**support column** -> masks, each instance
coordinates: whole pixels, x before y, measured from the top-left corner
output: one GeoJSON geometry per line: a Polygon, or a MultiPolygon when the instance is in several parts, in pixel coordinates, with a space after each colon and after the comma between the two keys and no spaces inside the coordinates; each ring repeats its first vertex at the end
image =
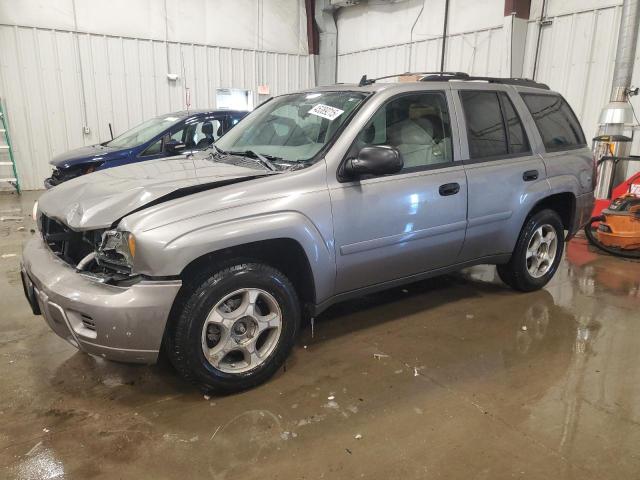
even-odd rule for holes
{"type": "Polygon", "coordinates": [[[531,0],[505,0],[504,17],[504,24],[503,28],[505,45],[505,54],[503,57],[502,71],[506,77],[522,78],[523,73],[528,22],[530,12],[531,0]]]}
{"type": "Polygon", "coordinates": [[[315,22],[317,26],[319,34],[319,46],[316,64],[316,85],[328,85],[335,84],[337,80],[337,28],[334,16],[336,7],[331,4],[330,0],[315,0],[315,22]]]}

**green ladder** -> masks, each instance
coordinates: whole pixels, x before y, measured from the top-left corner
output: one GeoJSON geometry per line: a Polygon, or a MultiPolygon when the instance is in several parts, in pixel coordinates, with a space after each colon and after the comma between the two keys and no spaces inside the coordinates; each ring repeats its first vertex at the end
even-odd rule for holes
{"type": "Polygon", "coordinates": [[[0,175],[0,182],[9,182],[15,189],[19,195],[21,191],[17,173],[16,165],[8,130],[8,124],[2,101],[0,98],[0,171],[3,172],[5,167],[11,167],[12,173],[12,177],[5,178],[2,172],[0,175]],[[6,161],[6,157],[5,152],[7,152],[9,161],[6,161]]]}

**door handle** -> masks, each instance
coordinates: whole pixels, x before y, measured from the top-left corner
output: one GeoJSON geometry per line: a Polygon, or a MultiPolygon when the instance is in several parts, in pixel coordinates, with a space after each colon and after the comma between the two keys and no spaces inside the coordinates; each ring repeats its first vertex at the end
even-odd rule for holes
{"type": "Polygon", "coordinates": [[[448,184],[444,184],[439,187],[439,194],[442,196],[448,196],[457,194],[460,190],[460,185],[457,183],[446,183],[448,184]]]}
{"type": "Polygon", "coordinates": [[[523,177],[522,177],[525,182],[528,181],[533,181],[538,179],[539,174],[538,170],[531,170],[523,172],[523,177]]]}

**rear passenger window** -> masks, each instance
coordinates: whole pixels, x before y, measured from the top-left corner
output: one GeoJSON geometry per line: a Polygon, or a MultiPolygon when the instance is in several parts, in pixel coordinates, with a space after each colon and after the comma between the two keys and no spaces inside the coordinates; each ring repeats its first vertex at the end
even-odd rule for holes
{"type": "Polygon", "coordinates": [[[478,159],[503,156],[511,154],[523,154],[530,151],[528,140],[522,123],[511,101],[506,93],[493,91],[481,91],[474,90],[460,92],[466,123],[470,159],[478,159]]]}
{"type": "Polygon", "coordinates": [[[533,118],[537,126],[547,151],[561,150],[586,145],[586,141],[580,125],[575,115],[569,105],[560,95],[538,94],[523,93],[521,95],[533,118]]]}
{"type": "Polygon", "coordinates": [[[402,156],[404,164],[403,171],[422,168],[447,163],[453,161],[452,148],[451,127],[446,98],[442,92],[427,92],[402,95],[390,101],[379,109],[357,137],[352,148],[355,155],[363,147],[371,145],[387,145],[397,148],[402,156]]]}
{"type": "Polygon", "coordinates": [[[526,153],[530,151],[529,145],[523,125],[511,101],[506,93],[501,92],[500,97],[503,108],[505,121],[507,126],[507,131],[510,153],[526,153]]]}
{"type": "Polygon", "coordinates": [[[508,154],[507,138],[497,92],[469,90],[460,92],[461,99],[463,106],[467,128],[467,132],[470,158],[475,159],[504,155],[508,154]]]}

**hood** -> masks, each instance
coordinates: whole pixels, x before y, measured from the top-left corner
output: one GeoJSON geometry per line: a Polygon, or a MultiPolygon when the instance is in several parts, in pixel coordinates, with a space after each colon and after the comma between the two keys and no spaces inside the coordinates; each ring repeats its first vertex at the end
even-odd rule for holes
{"type": "Polygon", "coordinates": [[[39,210],[50,218],[55,218],[75,230],[88,230],[109,227],[116,221],[136,210],[167,200],[201,191],[278,173],[265,170],[256,164],[256,168],[234,165],[212,161],[207,153],[198,153],[189,157],[181,156],[135,163],[91,173],[66,182],[48,191],[39,198],[39,210]]]}
{"type": "Polygon", "coordinates": [[[79,165],[85,163],[89,163],[112,159],[116,157],[128,155],[128,149],[123,150],[97,144],[97,145],[86,146],[71,150],[52,158],[49,163],[53,166],[59,168],[67,168],[79,165]]]}

